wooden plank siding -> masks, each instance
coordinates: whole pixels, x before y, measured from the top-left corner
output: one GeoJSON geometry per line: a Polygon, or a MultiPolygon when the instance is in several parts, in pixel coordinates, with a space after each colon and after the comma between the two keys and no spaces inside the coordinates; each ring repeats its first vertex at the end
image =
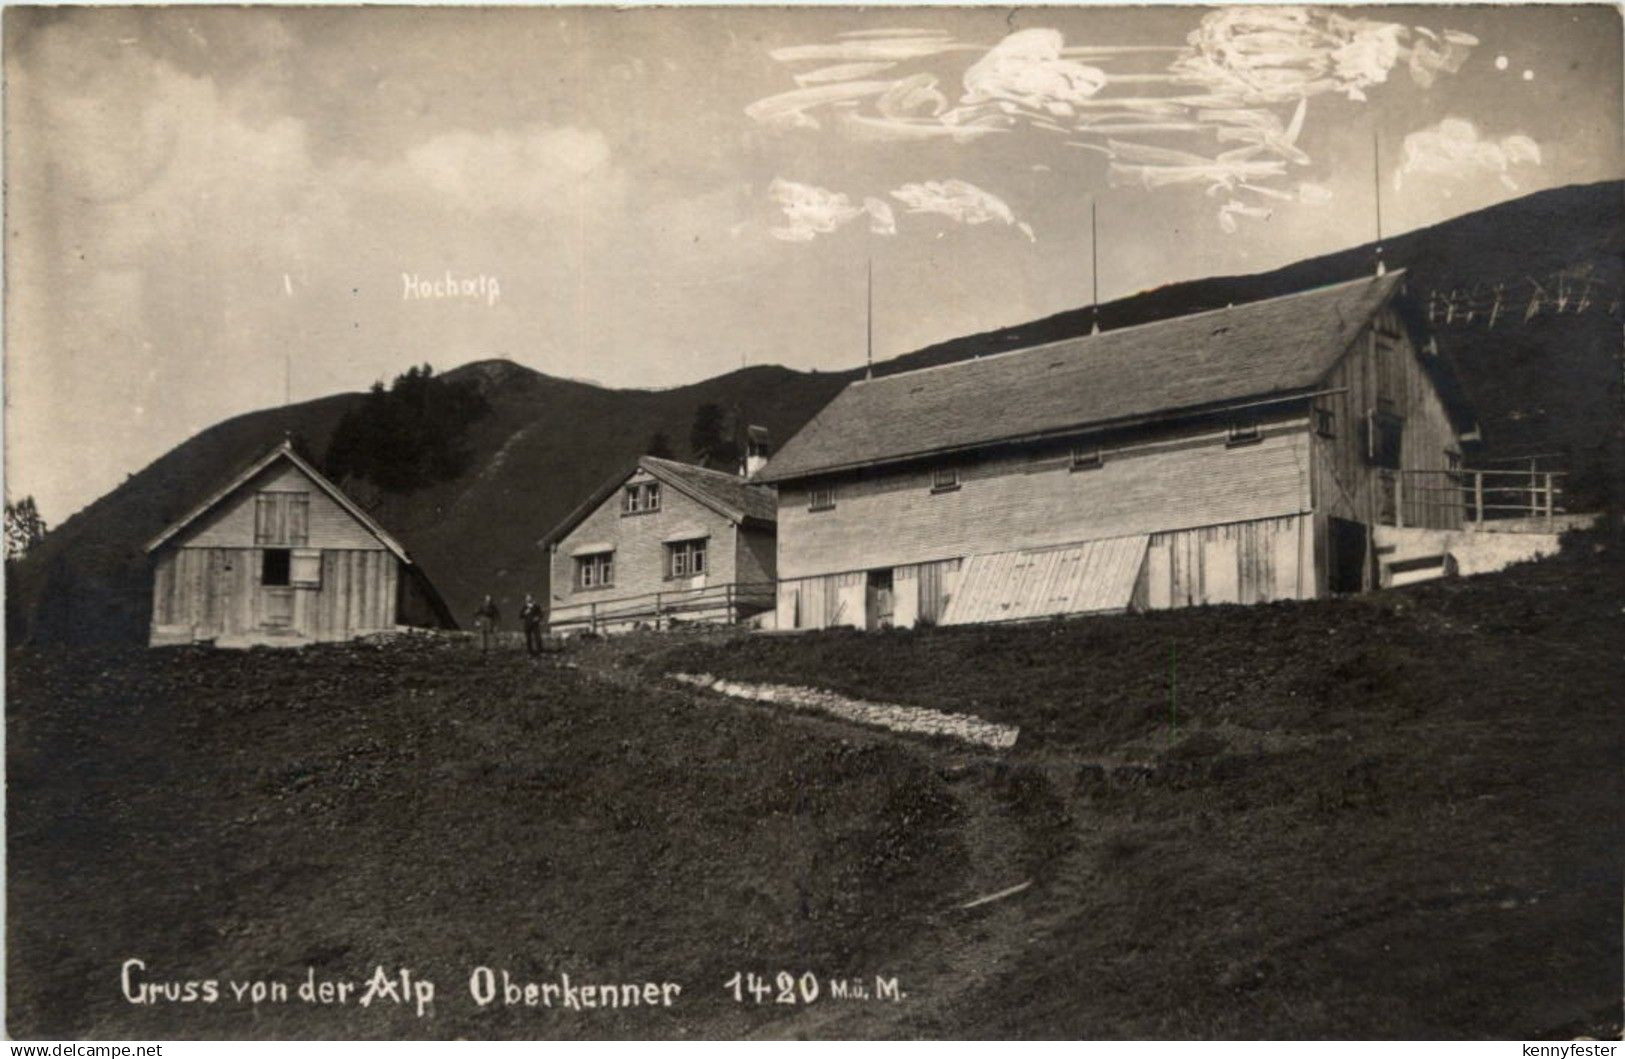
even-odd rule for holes
{"type": "Polygon", "coordinates": [[[1296,515],[1153,534],[1150,538],[1138,604],[1149,610],[1234,602],[1251,603],[1314,597],[1315,589],[1310,517],[1296,515]]]}
{"type": "Polygon", "coordinates": [[[383,549],[323,549],[319,586],[267,586],[260,584],[263,548],[182,547],[161,552],[153,570],[153,643],[190,642],[209,639],[224,646],[255,643],[338,641],[394,628],[399,588],[399,559],[383,549]],[[285,625],[278,609],[283,600],[287,604],[285,625]]]}
{"type": "Polygon", "coordinates": [[[1313,529],[1316,585],[1326,592],[1328,574],[1329,518],[1345,519],[1369,527],[1403,520],[1404,525],[1455,529],[1462,524],[1463,512],[1459,497],[1447,503],[1427,502],[1413,490],[1406,493],[1405,471],[1444,471],[1450,469],[1451,455],[1461,453],[1459,438],[1408,331],[1392,307],[1380,311],[1329,373],[1324,387],[1329,393],[1316,398],[1309,428],[1315,520],[1313,529]],[[1375,466],[1368,457],[1366,430],[1370,413],[1386,409],[1402,419],[1398,470],[1375,466]],[[1326,436],[1316,419],[1328,414],[1331,436],[1326,436]]]}
{"type": "Polygon", "coordinates": [[[296,467],[284,460],[276,463],[237,490],[217,508],[197,521],[178,543],[191,547],[242,547],[255,543],[256,497],[260,492],[308,494],[308,521],[306,545],[310,547],[360,550],[383,549],[384,545],[363,525],[296,467]]]}
{"type": "Polygon", "coordinates": [[[1099,468],[1071,470],[1071,443],[1059,442],[1022,451],[989,452],[938,465],[925,464],[780,487],[778,574],[788,580],[865,569],[890,568],[917,563],[1300,513],[1309,509],[1309,443],[1302,411],[1261,422],[1261,440],[1250,445],[1227,446],[1225,430],[1210,423],[1104,443],[1099,468]],[[809,511],[809,485],[834,487],[835,508],[809,511]],[[935,466],[951,466],[959,471],[959,487],[948,491],[932,490],[935,466]]]}
{"type": "Polygon", "coordinates": [[[1124,611],[1129,608],[1136,585],[1140,581],[1149,536],[1141,535],[1062,546],[974,556],[967,560],[958,590],[948,604],[941,624],[947,625],[1027,620],[1050,616],[1124,611]]]}

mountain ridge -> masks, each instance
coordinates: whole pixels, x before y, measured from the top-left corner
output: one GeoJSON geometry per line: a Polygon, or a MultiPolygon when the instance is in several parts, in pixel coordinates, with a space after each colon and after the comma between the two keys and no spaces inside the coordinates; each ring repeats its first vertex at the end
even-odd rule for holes
{"type": "MultiPolygon", "coordinates": [[[[1625,183],[1614,181],[1542,191],[1383,241],[1388,267],[1405,268],[1411,295],[1438,315],[1434,332],[1440,352],[1455,363],[1492,455],[1547,449],[1565,453],[1581,493],[1600,503],[1619,466],[1619,305],[1625,237],[1625,183]],[[1525,279],[1544,290],[1555,274],[1599,293],[1583,312],[1560,306],[1528,312],[1525,279]],[[1448,288],[1453,309],[1448,324],[1438,303],[1448,288]],[[1487,322],[1487,292],[1497,287],[1496,312],[1487,322]]],[[[760,363],[667,390],[617,389],[553,376],[497,356],[458,366],[442,377],[476,381],[491,407],[469,430],[470,467],[458,478],[400,495],[342,481],[404,545],[464,621],[487,591],[511,614],[525,593],[546,591],[547,565],[536,541],[610,474],[632,462],[655,433],[665,433],[682,456],[695,409],[711,402],[767,428],[781,444],[861,371],[807,372],[760,363]]],[[[144,544],[246,463],[289,434],[318,461],[340,417],[366,396],[356,391],[234,416],[195,434],[62,523],[22,561],[8,565],[7,628],[11,641],[139,641],[144,638],[151,595],[144,544]]],[[[1376,259],[1372,243],[1264,272],[1172,283],[1098,306],[1101,327],[1114,329],[1313,287],[1370,273],[1376,259]]],[[[1086,306],[935,344],[874,365],[879,375],[1087,334],[1098,310],[1086,306]]]]}

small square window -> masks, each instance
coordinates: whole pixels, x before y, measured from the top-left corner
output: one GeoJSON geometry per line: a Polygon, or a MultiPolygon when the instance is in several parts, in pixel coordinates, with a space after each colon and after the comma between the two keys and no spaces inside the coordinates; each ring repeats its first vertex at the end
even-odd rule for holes
{"type": "Polygon", "coordinates": [[[646,482],[626,486],[623,492],[622,514],[632,514],[658,511],[660,507],[660,487],[658,482],[646,482]]]}
{"type": "Polygon", "coordinates": [[[1097,469],[1103,466],[1103,451],[1097,447],[1090,447],[1074,446],[1071,451],[1070,458],[1070,469],[1076,471],[1097,469]]]}
{"type": "Polygon", "coordinates": [[[822,511],[835,509],[836,503],[835,490],[833,486],[816,487],[809,490],[809,511],[822,511]]]}
{"type": "Polygon", "coordinates": [[[288,586],[290,582],[291,553],[289,549],[273,549],[263,549],[262,557],[261,584],[267,586],[288,586]]]}
{"type": "Polygon", "coordinates": [[[1315,408],[1314,413],[1315,430],[1319,436],[1333,439],[1336,435],[1336,418],[1333,410],[1325,408],[1315,408]]]}
{"type": "Polygon", "coordinates": [[[1238,446],[1256,443],[1263,439],[1257,421],[1241,421],[1229,425],[1226,446],[1238,446]]]}
{"type": "Polygon", "coordinates": [[[933,473],[931,492],[935,493],[953,491],[961,488],[958,467],[937,468],[933,473]]]}

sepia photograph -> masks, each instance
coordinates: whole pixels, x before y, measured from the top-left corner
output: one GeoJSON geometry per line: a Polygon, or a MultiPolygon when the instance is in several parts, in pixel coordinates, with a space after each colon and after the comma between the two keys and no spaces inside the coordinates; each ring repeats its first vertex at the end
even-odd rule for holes
{"type": "Polygon", "coordinates": [[[1614,1055],[1625,1028],[1625,72],[1617,4],[1385,6],[17,6],[4,14],[4,1029],[9,1041],[1551,1041],[1550,1057],[1614,1055]]]}

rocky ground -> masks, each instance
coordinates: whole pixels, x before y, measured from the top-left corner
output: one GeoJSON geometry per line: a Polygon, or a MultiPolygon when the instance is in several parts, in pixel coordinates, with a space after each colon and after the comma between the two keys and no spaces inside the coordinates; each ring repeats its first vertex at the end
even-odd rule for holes
{"type": "Polygon", "coordinates": [[[287,652],[12,650],[8,655],[8,1032],[14,1037],[1328,1036],[1453,1038],[1618,1035],[1625,592],[1617,558],[1587,550],[1505,573],[1333,602],[1199,610],[1019,627],[771,637],[692,633],[577,642],[538,660],[505,650],[484,661],[465,639],[425,638],[287,652]],[[969,715],[1022,730],[1008,750],[856,724],[770,702],[742,701],[668,679],[676,672],[821,689],[852,699],[969,715]],[[682,985],[674,1003],[610,1008],[524,1003],[566,974],[576,983],[682,985]],[[346,1003],[300,1000],[305,981],[355,983],[346,1003]],[[132,957],[158,1001],[130,1003],[119,972],[132,957]],[[469,979],[490,967],[498,999],[478,1004],[469,979]],[[411,968],[398,1002],[369,977],[411,968]],[[254,982],[290,984],[292,999],[252,1001],[254,982]],[[217,983],[217,1001],[184,1001],[185,981],[217,983]],[[413,996],[425,978],[436,996],[422,1017],[413,996]]]}

